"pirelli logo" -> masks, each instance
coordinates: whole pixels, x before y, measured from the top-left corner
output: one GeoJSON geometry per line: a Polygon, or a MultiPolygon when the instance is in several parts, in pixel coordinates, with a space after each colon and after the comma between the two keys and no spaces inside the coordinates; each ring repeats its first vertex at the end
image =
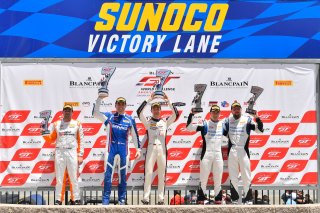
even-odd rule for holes
{"type": "Polygon", "coordinates": [[[293,81],[291,80],[275,80],[274,82],[274,86],[293,86],[293,81]]]}
{"type": "Polygon", "coordinates": [[[71,105],[73,107],[79,107],[80,106],[80,102],[64,102],[64,106],[67,105],[71,105]]]}
{"type": "Polygon", "coordinates": [[[24,80],[23,82],[24,86],[42,86],[43,84],[43,80],[24,80]]]}

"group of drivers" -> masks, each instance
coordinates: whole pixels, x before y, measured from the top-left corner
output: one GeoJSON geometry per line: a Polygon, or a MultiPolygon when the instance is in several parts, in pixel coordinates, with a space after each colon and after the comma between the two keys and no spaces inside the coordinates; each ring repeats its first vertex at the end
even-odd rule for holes
{"type": "MultiPolygon", "coordinates": [[[[204,193],[206,189],[209,174],[212,170],[214,177],[215,204],[221,204],[222,198],[221,183],[223,171],[223,161],[221,147],[223,136],[228,137],[228,163],[231,191],[231,200],[236,204],[241,197],[238,189],[239,177],[239,167],[243,182],[244,192],[244,203],[252,205],[250,158],[248,146],[250,134],[252,130],[258,133],[263,132],[263,124],[257,115],[247,116],[241,115],[242,107],[237,101],[231,105],[231,115],[223,120],[219,120],[220,108],[217,104],[210,107],[210,118],[193,124],[194,111],[189,114],[186,126],[187,130],[200,132],[203,140],[200,167],[200,187],[198,193],[198,201],[203,204],[207,198],[204,193]]],[[[107,155],[102,202],[103,205],[109,205],[113,173],[115,169],[115,163],[119,161],[118,167],[119,171],[118,204],[124,205],[126,200],[126,179],[128,159],[128,142],[132,140],[135,144],[136,152],[135,157],[139,158],[141,154],[140,142],[134,118],[125,113],[126,99],[122,97],[117,98],[115,102],[116,112],[100,112],[101,100],[105,97],[99,96],[96,101],[93,113],[94,117],[103,122],[106,127],[107,133],[106,151],[107,155]]],[[[56,149],[55,154],[56,188],[56,205],[61,205],[64,197],[65,178],[69,177],[71,196],[71,204],[81,205],[78,181],[78,168],[83,160],[83,130],[80,122],[72,119],[73,107],[67,104],[63,108],[63,118],[51,125],[51,134],[43,136],[47,142],[55,142],[56,149]]],[[[153,92],[140,106],[137,111],[137,115],[146,128],[148,141],[145,163],[145,172],[144,193],[142,203],[149,205],[153,170],[156,161],[158,168],[158,204],[163,206],[167,159],[166,138],[168,127],[177,120],[179,113],[165,93],[163,99],[174,113],[166,118],[161,118],[161,103],[152,101],[156,99],[153,92]],[[147,104],[151,104],[151,117],[144,116],[147,104]]]]}

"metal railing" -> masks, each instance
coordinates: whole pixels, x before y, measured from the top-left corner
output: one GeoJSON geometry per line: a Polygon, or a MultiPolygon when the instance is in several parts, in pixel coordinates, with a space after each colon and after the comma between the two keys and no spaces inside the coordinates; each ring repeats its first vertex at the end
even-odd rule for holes
{"type": "MultiPolygon", "coordinates": [[[[302,199],[303,202],[310,202],[310,200],[316,203],[318,202],[317,195],[317,190],[316,186],[310,186],[281,186],[277,187],[273,186],[252,186],[253,190],[254,204],[268,204],[272,205],[293,204],[300,204],[302,199]]],[[[13,204],[51,205],[53,205],[56,199],[55,188],[53,187],[39,187],[34,189],[26,188],[0,188],[0,196],[1,198],[0,203],[13,204]]],[[[165,191],[165,205],[169,205],[170,203],[178,205],[185,204],[190,205],[197,204],[196,200],[197,198],[197,187],[188,187],[184,188],[178,187],[167,187],[165,191]],[[170,201],[178,191],[180,194],[180,202],[177,203],[170,201]]],[[[81,199],[84,205],[101,205],[103,188],[101,187],[83,187],[81,190],[81,199]]],[[[129,205],[142,205],[143,193],[143,187],[127,187],[126,203],[129,205]]],[[[157,187],[152,187],[150,198],[150,204],[154,205],[158,203],[157,191],[157,187]]],[[[117,204],[117,187],[113,187],[110,200],[110,204],[117,204]]],[[[210,188],[204,192],[211,201],[209,204],[214,202],[214,194],[212,188],[210,188]]],[[[67,189],[65,193],[65,198],[64,205],[69,205],[69,190],[67,189]]],[[[230,192],[228,187],[223,187],[227,194],[226,204],[229,204],[228,196],[230,192]]],[[[239,199],[239,204],[242,202],[239,199]]]]}

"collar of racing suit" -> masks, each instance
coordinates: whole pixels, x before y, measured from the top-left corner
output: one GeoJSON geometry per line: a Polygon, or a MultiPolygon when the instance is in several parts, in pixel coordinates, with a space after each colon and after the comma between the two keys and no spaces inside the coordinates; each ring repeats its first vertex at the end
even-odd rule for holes
{"type": "Polygon", "coordinates": [[[220,122],[218,121],[220,120],[215,121],[210,118],[210,121],[216,123],[220,122]]]}
{"type": "Polygon", "coordinates": [[[120,114],[117,112],[113,115],[119,117],[124,116],[124,114],[120,114]]]}
{"type": "Polygon", "coordinates": [[[151,117],[152,120],[156,122],[158,122],[162,119],[158,119],[151,117]]]}

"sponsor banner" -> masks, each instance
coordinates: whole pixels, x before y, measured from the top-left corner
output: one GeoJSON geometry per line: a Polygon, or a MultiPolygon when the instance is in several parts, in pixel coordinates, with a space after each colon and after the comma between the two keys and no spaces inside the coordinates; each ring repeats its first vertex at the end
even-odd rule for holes
{"type": "MultiPolygon", "coordinates": [[[[2,42],[0,57],[53,58],[259,58],[320,58],[320,53],[316,50],[320,48],[318,28],[320,21],[317,1],[309,1],[299,0],[290,2],[249,0],[245,1],[222,1],[205,0],[198,2],[183,0],[171,0],[155,2],[143,0],[139,1],[83,0],[78,0],[76,5],[73,1],[62,2],[58,1],[49,1],[45,3],[27,4],[23,1],[11,1],[0,6],[3,16],[3,20],[11,20],[8,24],[2,26],[0,38],[2,42]],[[13,21],[9,18],[16,17],[13,21]]],[[[277,78],[272,80],[273,85],[279,87],[290,87],[296,85],[290,78],[277,78]]],[[[28,86],[43,86],[41,78],[24,79],[28,86]]],[[[216,81],[212,81],[218,86],[229,86],[216,81]]],[[[75,84],[76,88],[84,85],[75,84]]],[[[43,82],[48,83],[44,78],[43,82]]]]}
{"type": "MultiPolygon", "coordinates": [[[[290,184],[314,184],[316,180],[313,174],[317,172],[317,136],[314,73],[316,69],[315,65],[263,64],[249,65],[237,64],[227,65],[193,64],[162,66],[131,64],[110,64],[118,68],[109,83],[109,97],[103,100],[100,110],[114,112],[116,97],[125,97],[127,101],[126,113],[135,119],[142,147],[142,158],[135,159],[136,150],[131,139],[129,143],[128,186],[143,186],[146,150],[149,143],[145,128],[137,116],[136,111],[143,101],[154,91],[159,80],[156,76],[156,69],[170,69],[172,73],[164,83],[163,89],[172,102],[181,102],[187,105],[177,107],[180,114],[175,123],[169,126],[166,139],[167,157],[167,180],[166,185],[179,186],[189,185],[198,186],[200,171],[200,158],[203,145],[203,140],[200,132],[190,132],[185,128],[195,94],[193,84],[204,83],[208,85],[201,101],[202,112],[194,116],[193,123],[203,125],[203,119],[210,119],[209,109],[212,104],[217,104],[221,107],[220,120],[230,116],[230,106],[236,100],[241,104],[244,115],[248,104],[251,86],[259,86],[265,89],[254,106],[264,123],[264,134],[252,132],[249,144],[253,184],[269,184],[273,185],[290,184]],[[290,81],[292,85],[276,85],[275,82],[290,81]],[[303,106],[297,96],[305,97],[303,106]],[[306,90],[305,85],[311,85],[306,90]],[[309,178],[306,174],[311,174],[309,178]]],[[[54,159],[55,155],[55,143],[46,142],[40,134],[40,124],[39,111],[52,110],[52,116],[49,120],[50,125],[62,118],[62,108],[65,102],[74,106],[73,118],[81,121],[84,132],[84,163],[79,169],[81,186],[102,186],[105,168],[106,151],[109,135],[107,134],[108,128],[92,116],[93,105],[97,97],[102,67],[107,65],[98,63],[74,64],[65,63],[61,64],[16,64],[2,64],[3,89],[1,95],[5,101],[2,107],[0,146],[0,186],[9,186],[24,187],[36,184],[43,186],[55,185],[54,159]],[[40,79],[44,82],[42,86],[26,86],[20,82],[28,79],[35,80],[40,79]],[[34,73],[30,79],[29,72],[34,73]]],[[[227,141],[225,137],[222,143],[222,153],[224,161],[224,184],[229,185],[227,161],[228,157],[227,141]]],[[[160,99],[163,110],[161,116],[165,119],[172,114],[166,102],[160,99]]],[[[154,165],[153,184],[158,183],[157,164],[154,165]]],[[[150,103],[144,111],[146,116],[151,116],[150,103]]],[[[113,179],[115,185],[118,178],[116,173],[113,179]]]]}

